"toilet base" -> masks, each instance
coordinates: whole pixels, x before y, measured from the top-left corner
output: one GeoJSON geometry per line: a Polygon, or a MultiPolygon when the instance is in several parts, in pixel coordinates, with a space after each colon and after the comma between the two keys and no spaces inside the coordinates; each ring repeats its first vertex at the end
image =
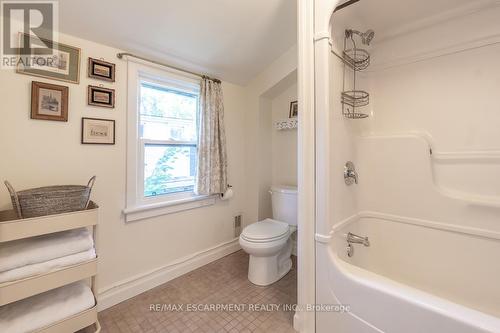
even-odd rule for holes
{"type": "Polygon", "coordinates": [[[292,265],[291,254],[292,246],[291,239],[288,239],[286,244],[283,248],[277,255],[266,257],[250,255],[248,277],[249,281],[256,285],[263,286],[269,285],[279,280],[287,274],[291,269],[292,265]]]}

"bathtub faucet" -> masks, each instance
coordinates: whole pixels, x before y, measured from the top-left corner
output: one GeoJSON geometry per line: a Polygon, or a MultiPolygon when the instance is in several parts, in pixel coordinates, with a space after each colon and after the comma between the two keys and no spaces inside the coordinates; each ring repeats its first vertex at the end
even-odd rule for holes
{"type": "Polygon", "coordinates": [[[367,247],[371,246],[370,245],[369,238],[367,237],[363,237],[349,232],[347,235],[347,240],[348,244],[356,243],[357,244],[362,244],[367,247]]]}

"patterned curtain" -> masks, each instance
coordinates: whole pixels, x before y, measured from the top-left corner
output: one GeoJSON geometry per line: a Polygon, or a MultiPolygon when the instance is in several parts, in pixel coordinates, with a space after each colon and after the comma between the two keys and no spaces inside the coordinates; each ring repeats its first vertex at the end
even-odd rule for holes
{"type": "Polygon", "coordinates": [[[198,147],[198,164],[196,193],[204,195],[208,195],[224,193],[227,187],[227,163],[226,142],[224,124],[224,116],[223,95],[220,81],[215,81],[208,78],[204,77],[201,84],[200,101],[200,117],[198,147]]]}

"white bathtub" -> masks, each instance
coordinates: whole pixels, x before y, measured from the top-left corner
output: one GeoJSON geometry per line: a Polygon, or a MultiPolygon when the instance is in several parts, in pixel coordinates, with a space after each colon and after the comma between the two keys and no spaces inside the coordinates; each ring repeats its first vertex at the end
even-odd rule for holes
{"type": "Polygon", "coordinates": [[[399,333],[453,333],[500,332],[500,234],[469,228],[464,228],[432,222],[398,217],[375,213],[361,213],[337,225],[329,236],[317,235],[317,263],[328,263],[318,266],[317,304],[342,304],[350,306],[350,313],[317,312],[317,332],[355,333],[374,332],[399,333]],[[355,243],[354,257],[348,258],[346,248],[346,232],[370,237],[370,248],[355,243]]]}

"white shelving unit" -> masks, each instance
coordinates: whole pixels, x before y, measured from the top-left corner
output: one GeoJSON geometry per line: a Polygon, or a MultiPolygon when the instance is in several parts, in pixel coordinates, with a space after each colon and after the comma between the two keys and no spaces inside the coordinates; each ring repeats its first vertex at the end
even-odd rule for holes
{"type": "Polygon", "coordinates": [[[297,129],[298,125],[298,119],[296,118],[291,118],[289,119],[285,119],[277,121],[274,124],[274,128],[277,130],[286,130],[297,129]]]}
{"type": "MultiPolygon", "coordinates": [[[[97,268],[97,255],[96,258],[85,262],[63,268],[44,274],[0,284],[0,306],[8,304],[60,287],[82,280],[90,280],[91,286],[95,301],[94,307],[67,318],[51,324],[36,331],[46,333],[63,333],[74,332],[94,324],[95,333],[100,332],[101,328],[97,316],[97,286],[96,282],[97,268]]],[[[98,207],[94,202],[90,202],[88,209],[82,211],[24,219],[18,219],[14,211],[0,211],[0,243],[43,235],[85,227],[92,228],[94,243],[97,252],[96,239],[98,219],[98,207]]]]}

